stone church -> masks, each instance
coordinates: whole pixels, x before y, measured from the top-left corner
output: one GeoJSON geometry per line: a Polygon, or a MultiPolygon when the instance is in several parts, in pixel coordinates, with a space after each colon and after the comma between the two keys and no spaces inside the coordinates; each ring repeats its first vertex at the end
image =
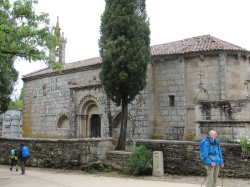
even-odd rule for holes
{"type": "MultiPolygon", "coordinates": [[[[128,144],[134,139],[160,139],[191,140],[195,138],[196,134],[196,112],[195,108],[197,101],[219,101],[228,100],[245,99],[248,92],[246,77],[248,73],[249,67],[250,51],[237,46],[209,35],[204,35],[174,42],[152,46],[151,48],[152,56],[150,64],[148,65],[147,80],[147,86],[136,98],[129,106],[127,138],[128,144]]],[[[99,74],[102,61],[100,57],[69,63],[65,63],[65,45],[62,45],[59,55],[63,63],[63,72],[59,73],[51,68],[47,68],[34,72],[23,77],[24,85],[23,93],[24,97],[23,104],[23,137],[46,138],[108,138],[111,132],[115,141],[118,138],[121,120],[121,107],[116,107],[115,104],[108,100],[99,79],[99,74]]]]}

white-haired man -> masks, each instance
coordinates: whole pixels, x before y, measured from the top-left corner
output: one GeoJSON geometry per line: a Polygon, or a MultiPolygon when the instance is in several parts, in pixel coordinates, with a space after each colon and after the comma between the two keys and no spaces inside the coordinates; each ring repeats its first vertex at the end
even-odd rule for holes
{"type": "Polygon", "coordinates": [[[224,164],[220,146],[219,142],[216,138],[217,134],[216,131],[212,130],[209,133],[209,135],[204,143],[203,147],[203,151],[204,157],[203,161],[206,165],[207,172],[207,176],[206,180],[207,182],[206,186],[209,187],[216,187],[216,183],[218,178],[219,170],[220,166],[222,169],[224,166],[224,164]]]}

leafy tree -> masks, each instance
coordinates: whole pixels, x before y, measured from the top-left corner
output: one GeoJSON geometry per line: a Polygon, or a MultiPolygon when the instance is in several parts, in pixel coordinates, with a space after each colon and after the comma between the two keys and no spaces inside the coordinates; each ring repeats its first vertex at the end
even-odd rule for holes
{"type": "Polygon", "coordinates": [[[101,18],[101,25],[100,30],[101,36],[99,42],[100,54],[102,58],[102,66],[100,74],[100,78],[109,99],[111,99],[118,106],[122,105],[122,121],[120,135],[116,149],[121,150],[125,149],[128,109],[128,105],[135,97],[146,86],[147,66],[151,58],[150,43],[150,35],[149,22],[147,17],[145,0],[106,0],[105,10],[101,18]]]}
{"type": "Polygon", "coordinates": [[[4,57],[0,55],[0,114],[6,111],[8,108],[9,103],[11,100],[10,96],[13,90],[18,77],[18,73],[15,69],[13,65],[13,60],[9,58],[4,58],[4,57]]]}
{"type": "MultiPolygon", "coordinates": [[[[55,48],[59,45],[59,40],[57,32],[58,28],[49,26],[50,21],[47,13],[42,13],[39,15],[36,14],[33,6],[39,2],[36,0],[17,0],[10,4],[9,0],[0,0],[0,73],[1,71],[0,80],[0,113],[5,111],[7,109],[8,103],[10,100],[10,94],[12,93],[14,84],[17,79],[17,73],[13,66],[14,61],[17,56],[25,60],[31,61],[44,60],[47,64],[49,59],[48,50],[55,52],[55,48]],[[9,71],[9,75],[7,77],[3,76],[8,74],[9,71]],[[4,82],[8,79],[9,83],[4,82]]],[[[62,66],[57,62],[51,62],[52,67],[60,70],[62,66]]]]}
{"type": "Polygon", "coordinates": [[[10,102],[8,108],[8,110],[22,110],[23,106],[23,89],[22,87],[21,92],[18,98],[17,98],[13,101],[10,102]]]}
{"type": "Polygon", "coordinates": [[[23,100],[23,89],[22,87],[21,92],[19,98],[19,100],[23,100]]]}
{"type": "Polygon", "coordinates": [[[8,110],[22,110],[23,105],[23,101],[19,99],[15,99],[15,100],[10,102],[8,108],[8,110]]]}

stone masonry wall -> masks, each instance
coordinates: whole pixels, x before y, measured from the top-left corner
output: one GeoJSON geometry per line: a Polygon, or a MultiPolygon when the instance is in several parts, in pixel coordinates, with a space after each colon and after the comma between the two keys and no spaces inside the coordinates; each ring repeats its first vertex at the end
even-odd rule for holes
{"type": "Polygon", "coordinates": [[[185,118],[186,113],[185,94],[185,87],[184,62],[181,62],[177,59],[172,59],[166,60],[160,59],[156,59],[153,66],[154,70],[154,89],[153,87],[154,95],[153,94],[154,101],[154,119],[153,124],[154,130],[152,138],[157,139],[179,139],[179,140],[183,138],[186,116],[185,118]],[[174,96],[174,106],[170,106],[170,96],[174,96]]]}
{"type": "Polygon", "coordinates": [[[185,66],[186,82],[185,87],[186,85],[186,101],[187,107],[194,107],[195,103],[195,99],[194,96],[195,92],[198,88],[200,82],[204,83],[203,84],[203,88],[207,90],[211,100],[218,100],[219,98],[220,85],[219,80],[220,80],[219,75],[219,55],[211,55],[209,56],[204,56],[204,59],[202,59],[198,56],[194,57],[187,57],[185,60],[185,66]]]}
{"type": "Polygon", "coordinates": [[[199,140],[203,139],[206,137],[210,130],[214,130],[217,132],[219,140],[225,142],[236,142],[243,138],[249,138],[250,130],[250,100],[244,99],[246,100],[226,100],[216,101],[202,102],[198,102],[196,106],[196,139],[199,140]]]}
{"type": "MultiPolygon", "coordinates": [[[[66,74],[59,74],[55,76],[50,76],[32,80],[24,81],[24,91],[23,114],[23,137],[36,138],[69,138],[71,134],[73,125],[75,137],[83,137],[80,134],[81,125],[84,113],[83,108],[84,108],[84,104],[91,100],[95,101],[98,107],[101,120],[101,137],[109,137],[108,120],[108,108],[106,95],[101,85],[99,86],[92,86],[100,84],[99,75],[100,67],[96,67],[94,68],[66,74]],[[68,129],[64,128],[58,128],[57,124],[61,116],[66,116],[69,120],[70,125],[68,129]]],[[[150,89],[147,88],[141,92],[129,106],[129,117],[133,124],[133,128],[128,130],[129,136],[127,137],[131,140],[135,138],[148,138],[151,134],[149,125],[150,97],[150,89]]],[[[110,107],[113,120],[121,111],[121,107],[117,107],[112,101],[110,107]]]]}
{"type": "Polygon", "coordinates": [[[106,161],[119,165],[123,167],[127,167],[128,163],[128,159],[130,154],[131,154],[131,152],[119,151],[111,151],[107,152],[107,154],[106,161]]]}
{"type": "MultiPolygon", "coordinates": [[[[138,138],[139,139],[149,138],[158,139],[169,139],[182,140],[185,133],[193,139],[195,135],[195,94],[201,81],[204,87],[207,91],[211,100],[218,100],[223,97],[236,98],[243,97],[246,92],[246,86],[244,83],[244,77],[249,66],[249,60],[239,56],[224,54],[214,54],[202,55],[198,54],[182,57],[160,57],[154,56],[148,67],[147,87],[141,92],[129,106],[129,118],[132,122],[133,126],[128,131],[128,137],[130,140],[138,138]],[[174,106],[170,106],[170,96],[174,96],[174,106]],[[199,74],[202,74],[201,79],[199,74]]],[[[80,132],[83,116],[83,105],[87,98],[94,99],[99,109],[99,113],[101,117],[101,133],[102,137],[108,137],[108,110],[107,99],[104,90],[101,86],[97,87],[87,87],[90,85],[100,84],[99,76],[100,66],[74,71],[67,73],[59,74],[55,76],[50,76],[32,80],[24,81],[23,122],[23,137],[46,138],[67,138],[72,137],[72,131],[77,137],[81,137],[80,132]],[[57,124],[61,116],[66,116],[69,120],[69,128],[58,128],[57,124]]],[[[111,102],[110,108],[113,119],[121,113],[121,108],[111,102]]]]}
{"type": "Polygon", "coordinates": [[[216,100],[229,98],[234,99],[241,99],[245,97],[246,93],[246,84],[244,83],[249,65],[249,60],[241,56],[237,57],[235,55],[217,52],[219,53],[207,54],[208,55],[195,54],[183,57],[169,57],[165,56],[152,58],[153,69],[152,82],[150,89],[153,89],[153,93],[151,97],[155,101],[152,103],[154,118],[150,122],[153,128],[153,133],[151,137],[154,139],[173,139],[177,140],[188,139],[194,139],[196,132],[195,113],[196,95],[201,82],[203,87],[207,92],[210,100],[216,100]],[[174,96],[174,106],[170,106],[170,96],[174,96]]]}
{"type": "MultiPolygon", "coordinates": [[[[178,141],[164,140],[135,140],[135,144],[137,147],[141,145],[145,146],[149,149],[153,151],[162,151],[164,160],[164,169],[165,173],[185,175],[206,175],[205,165],[201,161],[199,149],[199,142],[178,141]]],[[[224,169],[221,169],[220,175],[223,173],[223,176],[229,177],[248,178],[250,175],[250,158],[243,157],[241,153],[241,146],[236,144],[231,144],[221,143],[221,148],[225,165],[224,169]]]]}
{"type": "Polygon", "coordinates": [[[9,157],[12,146],[19,148],[21,143],[25,144],[29,148],[30,152],[30,160],[28,165],[34,167],[60,168],[64,168],[81,169],[81,167],[88,164],[88,160],[91,161],[104,160],[106,157],[106,152],[112,149],[112,139],[91,139],[67,140],[45,139],[12,139],[0,138],[0,164],[10,164],[10,159],[9,157]]]}
{"type": "Polygon", "coordinates": [[[226,75],[225,79],[226,79],[227,95],[226,99],[231,99],[229,100],[236,99],[245,99],[247,94],[247,85],[245,81],[250,66],[249,65],[249,58],[248,58],[241,56],[231,56],[227,55],[226,68],[226,75]]]}
{"type": "Polygon", "coordinates": [[[69,132],[65,129],[57,129],[57,122],[60,116],[65,115],[70,119],[70,105],[71,101],[70,95],[70,91],[69,87],[76,84],[82,84],[86,82],[97,82],[98,80],[99,69],[94,69],[87,71],[68,74],[63,74],[51,77],[47,77],[34,80],[30,81],[25,81],[24,84],[23,117],[23,137],[50,138],[69,137],[69,132]]]}

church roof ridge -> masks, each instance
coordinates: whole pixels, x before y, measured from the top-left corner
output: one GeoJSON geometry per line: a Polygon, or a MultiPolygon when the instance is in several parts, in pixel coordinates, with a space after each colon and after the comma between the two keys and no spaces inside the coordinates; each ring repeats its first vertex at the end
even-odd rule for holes
{"type": "MultiPolygon", "coordinates": [[[[162,44],[156,45],[151,46],[151,50],[152,56],[175,55],[180,55],[188,53],[206,52],[215,51],[228,51],[241,52],[250,53],[248,50],[240,47],[231,43],[224,41],[212,36],[209,34],[206,35],[198,36],[181,40],[171,42],[162,44]]],[[[86,67],[102,63],[102,58],[100,57],[96,57],[92,58],[69,63],[63,64],[63,69],[62,71],[80,68],[81,67],[86,67]]],[[[23,76],[23,79],[29,78],[34,76],[38,76],[46,74],[54,73],[57,71],[50,68],[44,68],[44,69],[33,72],[23,76]]]]}

